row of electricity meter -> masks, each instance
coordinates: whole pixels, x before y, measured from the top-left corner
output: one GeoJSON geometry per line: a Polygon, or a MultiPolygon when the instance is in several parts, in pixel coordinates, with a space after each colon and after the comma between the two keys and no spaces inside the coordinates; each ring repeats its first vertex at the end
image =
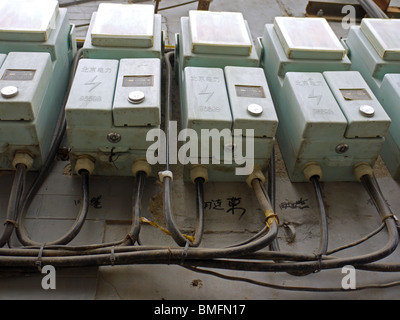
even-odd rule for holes
{"type": "Polygon", "coordinates": [[[0,3],[0,169],[9,170],[22,163],[32,170],[39,170],[47,157],[60,112],[65,112],[70,160],[76,174],[83,169],[97,175],[132,175],[132,170],[149,170],[149,165],[164,164],[167,143],[177,144],[168,159],[185,165],[185,177],[193,179],[193,174],[214,181],[243,181],[256,167],[266,170],[277,138],[290,179],[295,182],[307,181],[312,175],[319,175],[322,181],[355,181],[354,168],[363,165],[373,167],[380,154],[394,178],[400,178],[400,53],[399,20],[363,19],[361,25],[352,27],[347,38],[339,41],[324,18],[276,17],[273,24],[266,24],[262,37],[252,39],[246,20],[240,12],[189,11],[188,17],[181,17],[180,32],[176,34],[173,63],[180,94],[180,119],[171,119],[169,135],[165,136],[162,104],[170,93],[162,91],[165,55],[161,16],[155,13],[152,5],[102,3],[93,15],[71,84],[69,77],[72,61],[77,51],[74,28],[69,22],[66,9],[60,8],[57,1],[7,0],[0,3]]]}

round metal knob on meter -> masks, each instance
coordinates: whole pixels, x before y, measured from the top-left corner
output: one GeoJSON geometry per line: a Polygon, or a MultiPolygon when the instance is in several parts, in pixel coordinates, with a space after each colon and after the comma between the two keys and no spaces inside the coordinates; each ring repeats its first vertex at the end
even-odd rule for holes
{"type": "Polygon", "coordinates": [[[258,104],[251,104],[249,105],[248,105],[247,109],[250,114],[254,116],[258,116],[262,114],[263,110],[262,106],[261,106],[258,104]]]}
{"type": "Polygon", "coordinates": [[[361,105],[359,111],[360,109],[361,114],[365,116],[366,117],[373,117],[375,113],[375,111],[373,107],[368,105],[361,105]]]}
{"type": "Polygon", "coordinates": [[[18,93],[18,88],[14,86],[5,86],[7,87],[3,87],[0,92],[1,92],[1,95],[5,98],[11,98],[17,95],[18,93]]]}
{"type": "Polygon", "coordinates": [[[141,91],[131,91],[128,96],[128,100],[129,102],[134,104],[138,104],[144,101],[145,97],[144,93],[141,91]]]}

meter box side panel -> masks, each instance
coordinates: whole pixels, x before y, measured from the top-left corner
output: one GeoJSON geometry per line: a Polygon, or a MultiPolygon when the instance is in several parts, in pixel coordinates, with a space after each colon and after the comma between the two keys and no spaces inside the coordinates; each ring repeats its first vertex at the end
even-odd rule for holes
{"type": "Polygon", "coordinates": [[[184,84],[182,89],[185,91],[184,97],[184,101],[182,105],[184,117],[182,127],[192,129],[201,134],[201,129],[215,129],[220,130],[227,129],[232,130],[232,118],[230,106],[226,88],[224,74],[222,69],[214,68],[188,67],[184,69],[184,84]]]}
{"type": "Polygon", "coordinates": [[[383,105],[387,113],[392,120],[392,124],[390,128],[391,135],[396,143],[400,146],[400,131],[399,127],[400,123],[400,74],[387,74],[384,78],[380,90],[380,95],[385,98],[381,100],[383,105]]]}
{"type": "Polygon", "coordinates": [[[339,139],[343,137],[347,126],[347,121],[331,92],[321,73],[299,73],[291,72],[286,74],[281,94],[285,103],[281,103],[277,109],[280,122],[283,126],[287,127],[288,133],[292,138],[294,145],[298,145],[298,139],[318,137],[321,139],[339,139]]]}
{"type": "Polygon", "coordinates": [[[347,72],[325,72],[324,76],[333,94],[347,119],[348,124],[345,136],[348,138],[367,138],[384,137],[388,132],[391,121],[389,117],[359,72],[353,71],[347,72]]]}
{"type": "Polygon", "coordinates": [[[245,135],[245,130],[250,129],[254,130],[254,137],[265,137],[274,138],[278,124],[278,119],[276,114],[274,105],[265,76],[263,69],[259,68],[235,67],[225,67],[225,75],[233,119],[233,130],[238,129],[245,135]]]}
{"type": "Polygon", "coordinates": [[[120,63],[113,106],[113,120],[115,126],[159,126],[161,121],[161,61],[158,59],[122,59],[120,63]]]}
{"type": "Polygon", "coordinates": [[[382,59],[390,61],[400,61],[400,37],[399,39],[398,34],[400,27],[400,20],[396,19],[379,19],[365,18],[361,21],[360,28],[363,33],[368,39],[382,59]]]}
{"type": "Polygon", "coordinates": [[[0,99],[0,120],[18,120],[33,121],[39,112],[47,89],[51,79],[53,69],[49,53],[33,53],[27,52],[23,53],[15,52],[11,52],[7,57],[0,71],[0,90],[1,94],[0,99]]]}
{"type": "Polygon", "coordinates": [[[400,74],[387,74],[384,78],[380,91],[380,95],[384,97],[381,101],[386,111],[392,120],[392,124],[390,128],[389,133],[387,136],[387,141],[384,146],[382,152],[382,157],[389,171],[395,179],[400,179],[400,129],[399,131],[400,121],[400,74]]]}
{"type": "Polygon", "coordinates": [[[384,60],[375,49],[363,32],[361,30],[359,26],[355,26],[350,29],[346,42],[346,43],[350,50],[350,54],[352,63],[352,69],[361,72],[365,78],[372,77],[381,80],[388,73],[400,73],[400,61],[396,61],[384,60]]]}
{"type": "Polygon", "coordinates": [[[381,155],[384,162],[388,170],[394,179],[399,180],[400,178],[400,149],[399,144],[395,142],[392,135],[388,134],[386,138],[386,141],[382,149],[381,155]]]}
{"type": "Polygon", "coordinates": [[[70,92],[66,106],[66,114],[67,124],[69,128],[81,127],[83,128],[109,126],[112,122],[112,103],[114,95],[114,91],[118,68],[118,60],[81,59],[78,64],[76,74],[70,92]]]}

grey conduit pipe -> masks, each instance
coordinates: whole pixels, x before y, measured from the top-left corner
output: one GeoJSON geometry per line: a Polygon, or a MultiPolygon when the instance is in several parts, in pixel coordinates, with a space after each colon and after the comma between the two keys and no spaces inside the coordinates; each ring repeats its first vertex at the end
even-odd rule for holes
{"type": "Polygon", "coordinates": [[[388,17],[380,8],[374,1],[370,0],[359,0],[359,2],[363,9],[365,10],[369,17],[373,18],[377,18],[388,19],[388,17]]]}

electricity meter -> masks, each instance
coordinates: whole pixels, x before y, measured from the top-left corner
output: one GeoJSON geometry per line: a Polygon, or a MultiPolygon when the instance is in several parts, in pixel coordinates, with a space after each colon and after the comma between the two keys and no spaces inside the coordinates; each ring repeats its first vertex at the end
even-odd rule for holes
{"type": "Polygon", "coordinates": [[[0,133],[0,169],[13,170],[13,158],[18,153],[24,153],[32,159],[32,165],[31,170],[39,170],[46,159],[54,136],[57,122],[63,105],[63,101],[68,84],[70,64],[76,51],[74,28],[69,23],[66,9],[60,8],[57,1],[49,0],[43,1],[21,0],[5,0],[0,2],[0,133]]]}
{"type": "Polygon", "coordinates": [[[359,26],[352,27],[345,42],[348,47],[353,69],[361,73],[392,120],[392,124],[381,153],[382,158],[391,174],[396,179],[400,179],[400,132],[398,129],[400,124],[400,39],[398,35],[398,31],[400,27],[400,22],[396,19],[376,19],[364,18],[359,26]]]}
{"type": "Polygon", "coordinates": [[[276,106],[279,122],[277,137],[289,177],[294,182],[308,181],[309,177],[305,173],[306,168],[316,164],[320,169],[319,176],[322,181],[352,181],[356,179],[353,173],[354,166],[360,163],[367,163],[372,167],[376,161],[382,148],[391,123],[391,120],[370,88],[359,72],[351,71],[351,62],[344,48],[324,18],[306,18],[276,17],[274,23],[266,25],[262,39],[262,63],[276,106]]]}

